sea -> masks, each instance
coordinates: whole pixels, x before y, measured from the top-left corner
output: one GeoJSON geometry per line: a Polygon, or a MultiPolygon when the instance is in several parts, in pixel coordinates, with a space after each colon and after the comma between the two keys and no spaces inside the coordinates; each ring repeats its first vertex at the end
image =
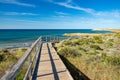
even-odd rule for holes
{"type": "Polygon", "coordinates": [[[60,35],[58,36],[63,36],[63,34],[68,33],[109,33],[109,31],[97,31],[90,29],[0,29],[0,48],[14,48],[25,47],[29,47],[38,37],[43,36],[56,36],[60,35]]]}

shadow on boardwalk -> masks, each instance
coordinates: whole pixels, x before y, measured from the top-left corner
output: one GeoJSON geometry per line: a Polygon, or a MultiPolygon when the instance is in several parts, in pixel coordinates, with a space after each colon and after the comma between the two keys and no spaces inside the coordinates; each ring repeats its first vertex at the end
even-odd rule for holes
{"type": "Polygon", "coordinates": [[[59,54],[60,57],[63,61],[67,68],[70,72],[70,73],[74,79],[75,80],[90,80],[90,78],[89,78],[77,68],[72,64],[64,57],[60,55],[59,54]]]}
{"type": "MultiPolygon", "coordinates": [[[[37,77],[38,67],[39,67],[40,55],[41,55],[41,50],[42,50],[42,47],[40,48],[40,50],[37,61],[35,66],[35,69],[33,73],[33,77],[32,77],[32,80],[36,80],[37,77]]],[[[41,45],[42,46],[42,45],[41,45]]]]}

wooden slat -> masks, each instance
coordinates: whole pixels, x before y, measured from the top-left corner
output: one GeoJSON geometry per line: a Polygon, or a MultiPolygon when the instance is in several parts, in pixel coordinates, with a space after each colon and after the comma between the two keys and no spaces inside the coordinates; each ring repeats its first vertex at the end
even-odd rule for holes
{"type": "Polygon", "coordinates": [[[30,56],[33,50],[35,51],[35,55],[34,55],[33,59],[30,59],[29,64],[29,66],[25,75],[24,80],[27,80],[29,75],[29,78],[30,76],[29,74],[31,74],[31,77],[32,77],[31,68],[34,61],[36,62],[34,63],[38,63],[37,61],[39,60],[39,56],[37,59],[38,54],[39,55],[41,56],[40,61],[40,63],[38,69],[37,80],[49,80],[47,79],[52,80],[63,80],[67,78],[71,78],[66,80],[73,80],[72,79],[72,78],[62,61],[57,54],[57,53],[50,42],[48,45],[48,43],[44,43],[42,47],[42,51],[40,50],[39,50],[41,46],[40,43],[42,44],[44,42],[48,42],[53,41],[51,40],[58,41],[62,39],[59,39],[63,37],[53,36],[43,36],[45,37],[41,37],[34,42],[30,48],[28,48],[28,49],[25,53],[12,67],[7,70],[5,74],[1,79],[2,80],[14,80],[14,79],[19,71],[20,71],[25,63],[25,62],[30,56]],[[39,53],[40,52],[42,53],[39,53]]]}
{"type": "Polygon", "coordinates": [[[41,54],[39,65],[38,72],[37,71],[37,76],[36,80],[73,80],[73,79],[65,66],[57,54],[57,53],[54,48],[53,48],[51,43],[43,43],[41,54]]]}
{"type": "Polygon", "coordinates": [[[52,80],[53,80],[54,75],[53,74],[52,67],[49,55],[47,45],[46,43],[43,43],[41,54],[40,62],[37,75],[37,80],[49,80],[47,79],[52,80]]]}

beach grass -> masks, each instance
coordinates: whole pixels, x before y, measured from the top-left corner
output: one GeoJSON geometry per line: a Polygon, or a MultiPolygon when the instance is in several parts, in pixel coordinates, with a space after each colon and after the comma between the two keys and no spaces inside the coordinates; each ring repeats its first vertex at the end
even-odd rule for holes
{"type": "Polygon", "coordinates": [[[21,57],[22,57],[22,56],[25,52],[27,49],[25,48],[18,48],[16,49],[1,49],[0,52],[0,77],[2,77],[4,75],[8,68],[9,68],[15,63],[16,63],[17,60],[21,57]]]}
{"type": "MultiPolygon", "coordinates": [[[[86,76],[90,78],[90,80],[119,80],[120,78],[120,51],[120,33],[109,33],[111,34],[107,34],[96,36],[89,36],[71,39],[64,40],[59,43],[56,43],[57,53],[58,51],[59,55],[64,57],[73,65],[80,71],[84,73],[86,76]]],[[[79,80],[79,79],[75,77],[77,76],[73,76],[75,80],[79,80]]],[[[77,77],[79,77],[78,75],[77,77]]]]}

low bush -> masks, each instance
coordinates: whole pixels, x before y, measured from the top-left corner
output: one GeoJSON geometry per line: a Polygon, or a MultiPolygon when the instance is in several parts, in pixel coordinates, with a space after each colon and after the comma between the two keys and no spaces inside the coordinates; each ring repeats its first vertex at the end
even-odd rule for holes
{"type": "Polygon", "coordinates": [[[92,49],[88,51],[87,54],[94,55],[98,54],[99,53],[95,50],[92,49]]]}
{"type": "Polygon", "coordinates": [[[93,48],[97,50],[104,50],[102,49],[101,49],[99,45],[90,45],[90,48],[93,48]]]}
{"type": "Polygon", "coordinates": [[[71,40],[67,40],[66,42],[66,40],[62,43],[65,45],[71,45],[72,41],[71,43],[71,40]]]}
{"type": "Polygon", "coordinates": [[[120,56],[107,56],[105,59],[106,62],[109,63],[113,65],[120,65],[120,56]]]}
{"type": "MultiPolygon", "coordinates": [[[[1,49],[0,52],[0,69],[1,73],[4,73],[2,74],[0,74],[0,77],[4,74],[7,69],[13,65],[21,56],[25,53],[26,49],[12,49],[14,50],[10,49],[1,49]]],[[[18,80],[23,80],[21,79],[15,79],[18,80]]]]}
{"type": "Polygon", "coordinates": [[[99,36],[95,36],[92,38],[94,38],[96,42],[100,44],[104,42],[103,41],[101,37],[99,36]]]}
{"type": "Polygon", "coordinates": [[[88,50],[85,49],[80,46],[79,45],[78,49],[83,51],[86,52],[88,50]]]}
{"type": "Polygon", "coordinates": [[[75,48],[70,47],[66,46],[64,47],[59,48],[58,53],[59,53],[64,56],[69,56],[74,57],[78,55],[80,55],[75,48]]]}

